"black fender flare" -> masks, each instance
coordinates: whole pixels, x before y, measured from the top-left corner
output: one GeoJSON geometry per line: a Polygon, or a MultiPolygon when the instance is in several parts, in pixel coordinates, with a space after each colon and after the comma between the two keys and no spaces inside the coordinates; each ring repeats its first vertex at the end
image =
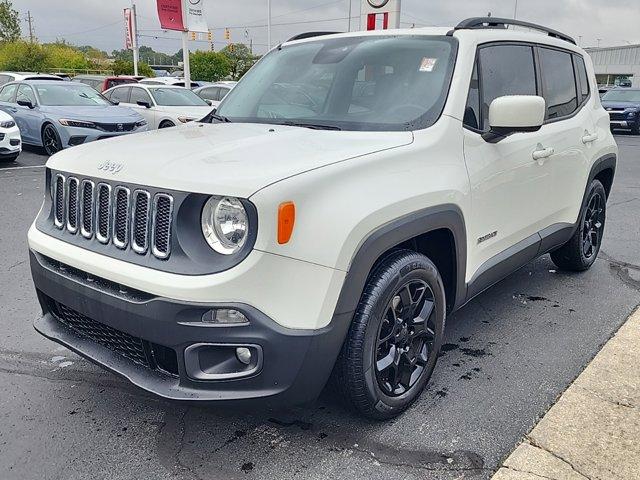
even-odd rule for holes
{"type": "Polygon", "coordinates": [[[606,170],[612,170],[612,185],[615,178],[616,169],[617,165],[617,158],[616,154],[611,153],[603,156],[597,159],[592,166],[590,172],[587,183],[585,187],[585,192],[583,198],[586,198],[587,193],[592,181],[593,181],[598,174],[606,170]]]}
{"type": "Polygon", "coordinates": [[[384,225],[373,231],[365,240],[352,258],[335,310],[334,319],[349,316],[349,321],[356,309],[370,273],[377,260],[387,251],[413,238],[436,230],[447,229],[452,233],[455,245],[456,286],[455,307],[463,304],[466,293],[466,285],[465,281],[467,257],[466,228],[463,214],[460,208],[453,204],[444,204],[437,206],[429,207],[406,215],[384,225]]]}

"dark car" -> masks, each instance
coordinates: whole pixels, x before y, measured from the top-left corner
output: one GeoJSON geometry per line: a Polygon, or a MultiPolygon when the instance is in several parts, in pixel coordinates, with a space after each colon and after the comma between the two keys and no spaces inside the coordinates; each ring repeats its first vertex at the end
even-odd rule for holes
{"type": "Polygon", "coordinates": [[[640,88],[617,88],[609,91],[602,97],[602,103],[605,109],[609,112],[611,120],[611,129],[622,129],[629,130],[635,135],[640,135],[640,88]]]}
{"type": "Polygon", "coordinates": [[[73,78],[73,82],[83,83],[90,86],[100,93],[108,89],[118,85],[136,83],[138,82],[139,77],[129,76],[114,76],[92,75],[78,75],[73,78]]]}

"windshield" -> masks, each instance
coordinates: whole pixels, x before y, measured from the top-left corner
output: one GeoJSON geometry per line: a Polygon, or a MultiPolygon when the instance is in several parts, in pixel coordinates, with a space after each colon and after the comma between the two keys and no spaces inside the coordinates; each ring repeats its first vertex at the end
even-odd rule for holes
{"type": "Polygon", "coordinates": [[[87,85],[79,84],[73,84],[69,82],[65,82],[59,85],[49,84],[39,84],[34,86],[37,91],[41,104],[49,106],[100,106],[111,105],[111,103],[95,90],[87,85]]]}
{"type": "Polygon", "coordinates": [[[272,51],[260,61],[226,97],[216,115],[230,121],[305,125],[350,130],[410,130],[424,128],[434,123],[440,115],[446,99],[455,61],[456,43],[451,37],[415,36],[354,37],[326,39],[286,46],[272,51]]]}
{"type": "Polygon", "coordinates": [[[205,101],[190,90],[182,88],[152,88],[150,91],[158,105],[163,106],[209,106],[205,101]]]}
{"type": "Polygon", "coordinates": [[[640,90],[621,90],[611,90],[606,93],[602,98],[603,101],[633,102],[640,103],[640,90]]]}

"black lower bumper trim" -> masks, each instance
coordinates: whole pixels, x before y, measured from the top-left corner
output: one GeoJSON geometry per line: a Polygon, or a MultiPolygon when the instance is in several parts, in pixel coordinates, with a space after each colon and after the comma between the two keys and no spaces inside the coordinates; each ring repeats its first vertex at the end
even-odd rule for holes
{"type": "Polygon", "coordinates": [[[149,295],[118,294],[119,290],[115,283],[109,288],[104,287],[107,280],[93,278],[89,281],[74,277],[82,274],[32,251],[30,256],[32,275],[44,315],[34,323],[36,330],[46,337],[67,347],[82,356],[103,367],[122,376],[137,386],[166,399],[202,403],[254,403],[257,399],[262,407],[274,408],[307,403],[317,398],[329,377],[348,328],[348,322],[334,320],[327,328],[312,331],[287,329],[278,324],[256,309],[243,304],[200,304],[175,301],[149,295]],[[176,353],[178,376],[173,376],[137,363],[115,351],[77,332],[56,318],[51,309],[51,299],[88,318],[143,341],[170,349],[176,353]],[[203,343],[220,344],[258,345],[262,350],[263,362],[260,370],[253,376],[240,379],[217,381],[201,381],[190,378],[185,370],[184,351],[190,346],[203,343]],[[213,308],[231,308],[241,310],[249,319],[251,324],[240,326],[214,326],[201,323],[202,314],[213,308]]]}

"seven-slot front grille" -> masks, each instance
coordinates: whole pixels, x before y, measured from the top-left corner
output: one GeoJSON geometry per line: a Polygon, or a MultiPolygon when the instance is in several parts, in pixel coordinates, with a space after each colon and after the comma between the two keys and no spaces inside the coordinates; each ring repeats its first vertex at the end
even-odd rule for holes
{"type": "Polygon", "coordinates": [[[174,198],[166,193],[157,193],[152,197],[150,193],[142,189],[131,190],[122,184],[113,186],[105,182],[95,183],[87,178],[81,181],[74,177],[66,177],[62,174],[55,174],[52,181],[53,219],[55,226],[60,229],[66,228],[68,233],[75,235],[79,232],[87,240],[95,239],[104,245],[111,244],[124,251],[130,246],[133,251],[140,255],[145,255],[149,251],[158,259],[165,260],[169,258],[171,251],[171,244],[174,198]]]}

